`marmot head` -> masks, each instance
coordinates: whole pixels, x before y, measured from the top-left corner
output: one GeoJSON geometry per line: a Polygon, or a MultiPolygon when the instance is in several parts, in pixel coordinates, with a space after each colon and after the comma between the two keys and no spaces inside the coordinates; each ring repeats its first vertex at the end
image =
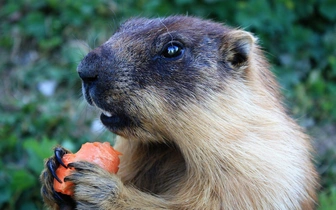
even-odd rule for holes
{"type": "Polygon", "coordinates": [[[160,133],[160,128],[173,121],[173,113],[182,109],[187,110],[189,104],[202,104],[209,94],[222,91],[233,80],[242,80],[249,65],[251,52],[255,39],[250,33],[230,28],[220,24],[191,17],[176,16],[166,18],[148,19],[132,19],[124,23],[107,42],[90,52],[81,62],[78,67],[78,72],[83,82],[83,92],[88,103],[97,107],[102,110],[101,121],[111,131],[127,138],[144,138],[151,139],[164,138],[160,133]]]}

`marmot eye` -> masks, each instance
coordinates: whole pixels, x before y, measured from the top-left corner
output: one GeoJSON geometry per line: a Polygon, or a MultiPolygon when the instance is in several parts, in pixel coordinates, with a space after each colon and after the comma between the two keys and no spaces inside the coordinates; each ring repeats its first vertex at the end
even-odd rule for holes
{"type": "Polygon", "coordinates": [[[184,51],[184,49],[181,43],[177,42],[168,42],[163,48],[163,52],[162,50],[161,55],[165,58],[179,58],[183,55],[184,51]]]}

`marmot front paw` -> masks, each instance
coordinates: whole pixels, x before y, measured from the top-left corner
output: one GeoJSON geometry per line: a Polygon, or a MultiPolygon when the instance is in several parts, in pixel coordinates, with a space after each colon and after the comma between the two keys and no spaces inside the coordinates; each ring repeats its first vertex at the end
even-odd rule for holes
{"type": "Polygon", "coordinates": [[[115,175],[110,173],[99,166],[99,165],[85,161],[79,161],[77,162],[69,163],[68,166],[69,167],[77,169],[70,175],[63,180],[73,182],[75,186],[74,193],[74,198],[76,202],[76,209],[107,209],[112,206],[113,203],[116,203],[120,193],[120,188],[123,186],[119,178],[115,175]]]}
{"type": "Polygon", "coordinates": [[[105,204],[110,205],[118,196],[122,184],[119,178],[113,174],[111,174],[96,164],[85,161],[81,161],[69,163],[67,166],[63,163],[62,158],[64,154],[71,153],[62,147],[56,147],[54,150],[54,156],[50,158],[46,161],[45,168],[41,175],[42,189],[42,196],[46,204],[54,209],[101,209],[105,204]],[[70,181],[74,183],[74,197],[55,192],[53,184],[55,179],[60,182],[63,181],[56,175],[56,170],[60,165],[76,169],[69,175],[64,178],[64,182],[70,181]]]}
{"type": "Polygon", "coordinates": [[[41,193],[42,196],[44,201],[48,206],[53,208],[54,209],[75,209],[75,202],[72,198],[71,196],[56,192],[53,185],[54,183],[54,177],[57,181],[61,182],[61,180],[57,177],[56,173],[56,169],[61,165],[65,166],[66,167],[64,163],[62,162],[62,158],[64,154],[70,153],[71,152],[59,146],[57,146],[54,150],[54,156],[50,157],[45,163],[45,168],[42,172],[40,178],[42,184],[41,193]]]}

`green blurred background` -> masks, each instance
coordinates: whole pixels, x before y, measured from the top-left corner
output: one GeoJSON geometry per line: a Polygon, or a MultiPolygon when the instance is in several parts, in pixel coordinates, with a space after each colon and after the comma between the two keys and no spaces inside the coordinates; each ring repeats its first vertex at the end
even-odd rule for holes
{"type": "Polygon", "coordinates": [[[15,1],[0,1],[0,154],[0,209],[42,209],[43,205],[39,194],[40,184],[38,178],[43,166],[43,159],[52,155],[52,147],[59,144],[75,151],[86,141],[113,141],[114,136],[100,126],[98,114],[84,102],[81,93],[81,82],[76,72],[76,66],[89,50],[98,46],[109,38],[121,22],[132,16],[156,17],[177,14],[193,15],[224,22],[235,27],[240,27],[252,32],[258,36],[268,58],[272,64],[272,71],[278,76],[290,112],[313,138],[316,151],[316,165],[321,176],[320,204],[319,209],[336,209],[336,23],[336,0],[310,0],[302,1],[288,0],[266,1],[243,0],[231,1],[209,0],[159,0],[155,1],[135,0],[110,1],[106,0],[17,0],[15,1]]]}

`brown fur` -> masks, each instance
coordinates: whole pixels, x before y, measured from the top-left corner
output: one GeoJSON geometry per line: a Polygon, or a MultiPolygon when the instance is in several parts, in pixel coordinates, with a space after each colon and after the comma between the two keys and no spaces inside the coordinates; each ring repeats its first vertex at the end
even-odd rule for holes
{"type": "MultiPolygon", "coordinates": [[[[122,152],[120,170],[117,175],[109,174],[93,164],[82,162],[73,165],[80,170],[69,178],[75,182],[75,199],[78,209],[268,209],[314,209],[316,200],[317,174],[312,163],[310,139],[287,114],[282,104],[277,84],[254,38],[250,33],[191,17],[174,16],[164,19],[134,19],[127,22],[103,45],[90,53],[79,65],[78,70],[84,82],[84,92],[89,103],[114,115],[123,114],[118,118],[131,123],[123,125],[105,123],[110,130],[118,134],[116,149],[122,152]],[[172,40],[176,40],[183,43],[185,51],[182,57],[175,60],[168,60],[159,56],[164,44],[172,40]]],[[[50,174],[43,172],[48,178],[40,178],[48,190],[42,191],[47,205],[52,206],[53,200],[50,195],[50,174]]]]}

